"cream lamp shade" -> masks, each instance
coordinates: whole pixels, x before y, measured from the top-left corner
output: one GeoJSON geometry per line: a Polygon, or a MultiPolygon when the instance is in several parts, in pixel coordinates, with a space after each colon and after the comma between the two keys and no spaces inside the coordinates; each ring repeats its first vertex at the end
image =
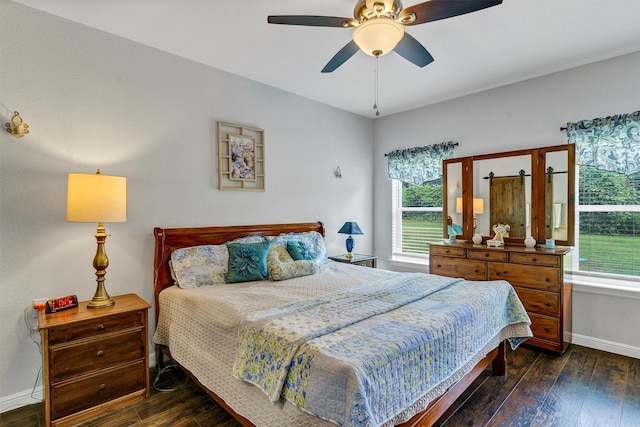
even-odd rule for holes
{"type": "Polygon", "coordinates": [[[474,198],[473,201],[473,210],[474,214],[483,214],[484,212],[484,199],[480,198],[474,198]]]}
{"type": "Polygon", "coordinates": [[[80,222],[98,222],[97,231],[95,235],[97,243],[97,250],[92,264],[96,270],[97,285],[93,299],[88,303],[87,308],[103,308],[111,306],[116,302],[108,294],[104,285],[106,270],[109,264],[105,249],[105,241],[107,236],[103,222],[126,222],[127,209],[126,178],[122,177],[100,175],[99,168],[95,175],[85,174],[68,174],[67,206],[67,221],[80,222]]]}
{"type": "Polygon", "coordinates": [[[126,178],[122,177],[101,175],[102,174],[68,174],[67,208],[67,221],[78,222],[126,222],[127,211],[126,178]]]}
{"type": "Polygon", "coordinates": [[[456,213],[462,213],[462,199],[461,197],[457,197],[456,200],[456,213]]]}
{"type": "Polygon", "coordinates": [[[368,20],[359,25],[353,32],[353,40],[364,53],[376,57],[384,55],[392,51],[404,36],[404,29],[402,25],[391,19],[384,17],[377,17],[368,20]]]}

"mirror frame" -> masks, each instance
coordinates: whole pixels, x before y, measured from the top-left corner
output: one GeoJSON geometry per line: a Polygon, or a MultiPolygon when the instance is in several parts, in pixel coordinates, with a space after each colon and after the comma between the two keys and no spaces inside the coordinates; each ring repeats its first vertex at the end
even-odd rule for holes
{"type": "MultiPolygon", "coordinates": [[[[443,237],[448,238],[447,228],[448,196],[447,184],[448,176],[447,166],[452,163],[462,163],[462,178],[461,176],[462,194],[462,224],[463,234],[455,237],[462,240],[471,241],[473,234],[473,214],[472,207],[474,194],[473,161],[527,155],[531,155],[531,234],[539,244],[545,243],[545,182],[547,178],[546,169],[546,154],[550,152],[567,151],[567,172],[568,176],[567,195],[568,204],[567,213],[567,240],[557,240],[556,245],[570,246],[574,245],[575,185],[575,145],[571,144],[561,145],[480,155],[443,160],[443,237]]],[[[511,237],[505,238],[505,244],[523,245],[526,237],[511,237]]],[[[492,237],[483,236],[483,242],[492,237]]]]}

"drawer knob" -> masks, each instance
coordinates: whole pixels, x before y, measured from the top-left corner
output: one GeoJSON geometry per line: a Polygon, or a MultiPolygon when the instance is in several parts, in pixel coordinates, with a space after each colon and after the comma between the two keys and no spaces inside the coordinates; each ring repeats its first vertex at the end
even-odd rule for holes
{"type": "Polygon", "coordinates": [[[545,281],[548,282],[551,280],[549,278],[545,278],[545,281]]]}
{"type": "Polygon", "coordinates": [[[534,257],[533,259],[532,257],[532,262],[536,262],[537,260],[538,259],[534,257]]]}
{"type": "Polygon", "coordinates": [[[550,305],[551,304],[547,302],[546,304],[545,302],[545,306],[549,307],[550,305]]]}
{"type": "Polygon", "coordinates": [[[102,324],[99,324],[97,328],[100,332],[101,331],[105,329],[105,326],[102,324]]]}
{"type": "Polygon", "coordinates": [[[102,391],[106,389],[106,385],[104,384],[100,384],[99,386],[99,390],[102,391]]]}
{"type": "Polygon", "coordinates": [[[485,253],[484,255],[485,257],[489,257],[489,253],[485,253]]]}
{"type": "Polygon", "coordinates": [[[479,273],[479,270],[477,269],[473,271],[476,273],[479,273]]]}
{"type": "Polygon", "coordinates": [[[549,332],[550,329],[547,327],[546,327],[543,329],[547,332],[549,332]]]}
{"type": "Polygon", "coordinates": [[[441,268],[441,264],[439,264],[438,263],[437,268],[441,268]]]}
{"type": "Polygon", "coordinates": [[[450,252],[448,249],[444,252],[447,254],[451,253],[450,252]]]}
{"type": "Polygon", "coordinates": [[[105,351],[101,350],[97,352],[96,356],[98,357],[102,357],[104,356],[104,352],[105,351]]]}

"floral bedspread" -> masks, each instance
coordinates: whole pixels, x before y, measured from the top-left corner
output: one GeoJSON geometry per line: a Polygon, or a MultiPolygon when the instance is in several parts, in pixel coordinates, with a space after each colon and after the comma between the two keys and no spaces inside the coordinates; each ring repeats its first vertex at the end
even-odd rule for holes
{"type": "Polygon", "coordinates": [[[523,324],[525,333],[512,337],[512,347],[531,335],[528,316],[511,285],[504,281],[473,282],[420,273],[409,273],[317,298],[308,299],[250,316],[242,322],[239,332],[238,352],[233,369],[234,376],[260,387],[274,403],[282,396],[300,408],[319,417],[347,426],[377,426],[383,424],[420,399],[466,364],[508,325],[523,324]]]}

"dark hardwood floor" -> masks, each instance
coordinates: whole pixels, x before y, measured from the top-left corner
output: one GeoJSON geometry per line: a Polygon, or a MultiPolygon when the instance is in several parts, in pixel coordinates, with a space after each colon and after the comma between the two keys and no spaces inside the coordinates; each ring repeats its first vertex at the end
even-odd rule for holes
{"type": "MultiPolygon", "coordinates": [[[[508,354],[508,375],[503,377],[495,376],[486,370],[441,419],[437,425],[447,427],[472,426],[550,426],[571,427],[575,426],[640,427],[640,360],[578,346],[571,345],[563,357],[558,357],[524,346],[508,354]]],[[[152,389],[150,398],[136,405],[110,413],[85,423],[81,426],[165,426],[224,427],[239,426],[235,421],[192,382],[179,372],[170,372],[162,377],[160,388],[176,387],[176,391],[162,392],[152,389]]],[[[39,403],[0,414],[0,427],[18,426],[23,427],[44,426],[43,404],[39,403]]]]}

